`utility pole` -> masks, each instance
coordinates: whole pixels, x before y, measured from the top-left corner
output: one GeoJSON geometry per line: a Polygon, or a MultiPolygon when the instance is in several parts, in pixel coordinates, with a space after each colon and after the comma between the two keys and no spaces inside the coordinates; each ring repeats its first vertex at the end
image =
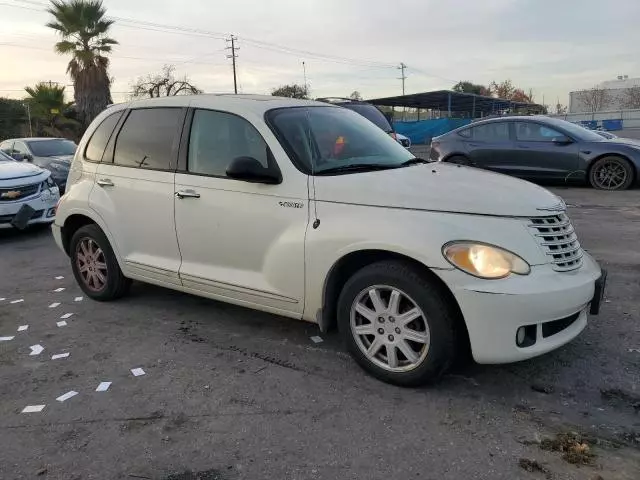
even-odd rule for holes
{"type": "MultiPolygon", "coordinates": [[[[401,72],[401,77],[398,78],[402,81],[402,94],[404,97],[405,93],[405,79],[406,81],[405,69],[408,67],[402,62],[401,62],[399,67],[397,67],[401,72]]],[[[403,107],[402,118],[404,122],[405,118],[406,107],[403,107]]]]}
{"type": "Polygon", "coordinates": [[[26,102],[23,104],[26,109],[28,117],[30,138],[31,137],[33,137],[32,122],[30,108],[30,106],[28,102],[26,102]]]}
{"type": "Polygon", "coordinates": [[[308,88],[306,72],[306,66],[305,61],[302,61],[303,72],[304,78],[304,85],[306,92],[305,92],[308,96],[308,88]]]}
{"type": "Polygon", "coordinates": [[[401,62],[399,67],[397,67],[401,72],[401,77],[398,78],[402,81],[402,94],[404,97],[405,93],[405,79],[406,81],[405,69],[408,67],[402,62],[401,62]]]}
{"type": "Polygon", "coordinates": [[[236,60],[237,57],[236,51],[240,49],[235,46],[235,42],[238,38],[233,35],[230,35],[230,40],[226,40],[231,42],[231,46],[226,48],[231,50],[231,54],[226,57],[232,59],[232,63],[234,83],[234,93],[236,94],[238,93],[237,86],[236,60]]]}

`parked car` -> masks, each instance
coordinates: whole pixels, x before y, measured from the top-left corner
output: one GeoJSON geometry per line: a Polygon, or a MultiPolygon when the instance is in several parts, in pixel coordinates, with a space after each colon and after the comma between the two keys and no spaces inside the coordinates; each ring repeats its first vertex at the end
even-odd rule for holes
{"type": "Polygon", "coordinates": [[[75,143],[69,140],[62,138],[20,138],[6,140],[0,143],[0,150],[11,156],[18,161],[27,161],[50,171],[52,178],[59,188],[62,193],[64,193],[71,160],[77,147],[75,143]]]}
{"type": "Polygon", "coordinates": [[[366,118],[384,131],[406,148],[411,147],[411,142],[409,138],[403,135],[396,133],[390,120],[374,105],[366,102],[354,100],[348,98],[336,97],[317,98],[317,101],[319,101],[343,107],[353,111],[361,115],[366,118]]]}
{"type": "Polygon", "coordinates": [[[620,190],[628,188],[638,181],[638,172],[640,168],[640,141],[629,139],[605,139],[600,134],[563,120],[541,116],[518,117],[518,116],[498,118],[477,122],[432,139],[430,158],[438,161],[468,165],[533,180],[558,180],[587,182],[595,188],[609,190],[620,190]]]}
{"type": "Polygon", "coordinates": [[[438,378],[467,344],[478,363],[512,362],[542,354],[569,342],[586,327],[588,311],[597,314],[606,280],[599,266],[581,247],[560,198],[534,184],[475,169],[417,159],[376,126],[351,110],[318,102],[263,96],[198,95],[143,100],[111,107],[97,117],[84,134],[70,169],[67,192],[59,202],[53,233],[56,243],[69,257],[76,280],[87,296],[102,302],[125,295],[132,279],[315,323],[325,332],[336,322],[351,354],[360,365],[383,381],[412,386],[438,378]]]}
{"type": "Polygon", "coordinates": [[[59,193],[58,188],[51,178],[50,172],[34,165],[18,162],[0,151],[0,229],[11,228],[23,229],[30,225],[43,224],[52,224],[55,214],[55,207],[59,199],[59,193]]]}

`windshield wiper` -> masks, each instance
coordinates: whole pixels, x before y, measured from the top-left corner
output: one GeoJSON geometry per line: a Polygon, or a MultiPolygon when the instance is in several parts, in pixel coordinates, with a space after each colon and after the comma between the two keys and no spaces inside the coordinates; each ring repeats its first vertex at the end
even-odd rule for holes
{"type": "Polygon", "coordinates": [[[362,171],[370,171],[391,169],[398,168],[398,165],[370,164],[354,164],[350,165],[347,165],[320,170],[315,172],[316,175],[320,175],[338,173],[344,173],[362,171]]]}
{"type": "Polygon", "coordinates": [[[432,163],[432,161],[417,157],[408,160],[399,165],[402,166],[409,166],[417,164],[425,164],[432,163]]]}

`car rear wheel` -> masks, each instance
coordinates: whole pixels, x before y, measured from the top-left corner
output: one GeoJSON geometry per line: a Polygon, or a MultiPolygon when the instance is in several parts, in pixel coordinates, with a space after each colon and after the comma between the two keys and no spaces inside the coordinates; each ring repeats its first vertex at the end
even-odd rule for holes
{"type": "Polygon", "coordinates": [[[359,365],[381,381],[403,386],[415,386],[435,381],[446,371],[455,357],[454,310],[446,301],[447,296],[442,294],[441,287],[405,263],[394,261],[383,261],[365,267],[353,275],[346,283],[338,301],[338,324],[348,350],[359,365]]]}
{"type": "Polygon", "coordinates": [[[123,296],[128,292],[131,281],[123,275],[113,251],[103,231],[96,224],[90,224],[82,227],[76,231],[71,240],[70,248],[72,269],[77,282],[86,295],[95,300],[102,301],[114,300],[123,296]]]}
{"type": "Polygon", "coordinates": [[[608,190],[623,190],[629,188],[633,181],[634,175],[634,171],[632,166],[627,160],[620,157],[612,156],[608,156],[597,160],[590,169],[589,179],[591,186],[597,189],[608,190]]]}

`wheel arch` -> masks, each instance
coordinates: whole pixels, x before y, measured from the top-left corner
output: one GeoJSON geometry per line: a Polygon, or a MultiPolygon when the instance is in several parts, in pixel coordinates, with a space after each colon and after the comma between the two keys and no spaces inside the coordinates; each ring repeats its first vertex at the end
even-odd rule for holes
{"type": "Polygon", "coordinates": [[[397,261],[407,264],[438,286],[456,312],[456,321],[455,330],[466,351],[470,352],[470,345],[468,331],[459,305],[452,292],[443,280],[428,267],[419,261],[409,256],[388,250],[374,249],[366,249],[348,253],[336,261],[329,270],[324,283],[322,298],[322,318],[318,318],[318,322],[322,331],[327,331],[335,328],[337,320],[336,316],[338,298],[344,285],[352,275],[365,266],[375,262],[388,260],[397,261]]]}
{"type": "Polygon", "coordinates": [[[586,170],[586,181],[590,184],[590,179],[591,171],[593,167],[597,161],[603,158],[610,157],[617,157],[627,161],[631,165],[633,174],[633,180],[632,185],[636,183],[638,179],[638,167],[629,156],[618,152],[612,153],[604,153],[597,156],[592,159],[589,163],[586,170]]]}
{"type": "Polygon", "coordinates": [[[459,152],[454,152],[449,154],[448,154],[440,161],[444,162],[448,162],[450,158],[455,157],[463,157],[470,161],[471,163],[471,159],[467,153],[459,152]]]}

